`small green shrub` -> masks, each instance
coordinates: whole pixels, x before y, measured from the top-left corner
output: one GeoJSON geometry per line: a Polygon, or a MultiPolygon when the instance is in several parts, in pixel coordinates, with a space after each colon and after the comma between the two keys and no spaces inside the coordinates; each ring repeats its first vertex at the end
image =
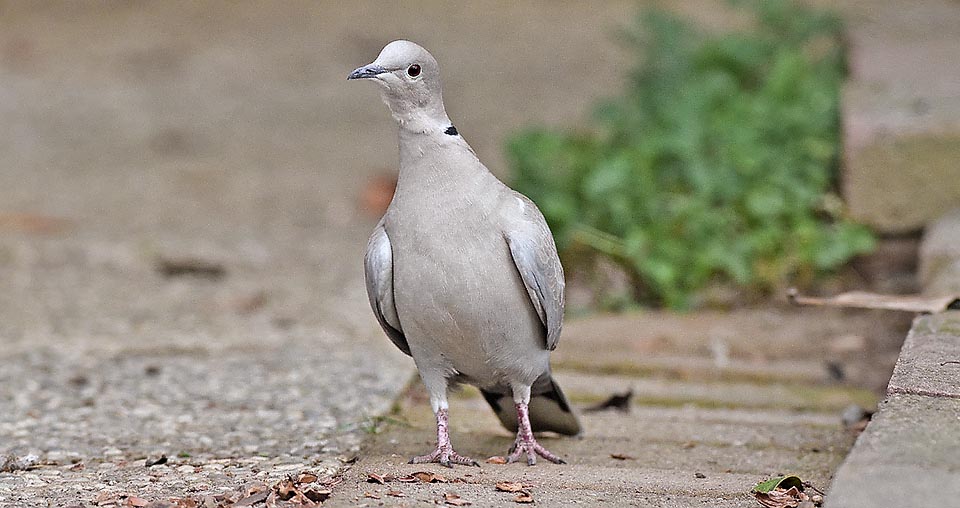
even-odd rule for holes
{"type": "Polygon", "coordinates": [[[639,57],[624,94],[597,107],[594,128],[587,132],[569,133],[540,128],[517,133],[507,143],[517,188],[540,205],[568,262],[576,251],[607,257],[624,268],[635,284],[637,299],[678,308],[688,307],[697,291],[716,281],[764,293],[788,283],[808,283],[873,247],[873,237],[867,229],[844,218],[840,201],[831,191],[835,185],[840,143],[838,102],[845,62],[838,19],[785,1],[756,1],[754,27],[749,31],[706,36],[683,21],[662,12],[649,12],[628,36],[639,57]]]}

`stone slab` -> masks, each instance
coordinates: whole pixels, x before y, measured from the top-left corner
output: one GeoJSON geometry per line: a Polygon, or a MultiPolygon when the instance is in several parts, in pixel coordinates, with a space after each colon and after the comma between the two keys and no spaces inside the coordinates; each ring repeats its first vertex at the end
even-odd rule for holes
{"type": "Polygon", "coordinates": [[[888,394],[914,394],[941,397],[960,398],[960,311],[949,311],[944,313],[919,317],[915,320],[914,325],[907,337],[888,387],[888,394]]]}
{"type": "Polygon", "coordinates": [[[880,410],[858,440],[853,450],[838,471],[826,499],[826,508],[861,508],[884,506],[903,508],[939,506],[956,506],[960,495],[960,400],[919,395],[895,394],[882,404],[880,410]]]}

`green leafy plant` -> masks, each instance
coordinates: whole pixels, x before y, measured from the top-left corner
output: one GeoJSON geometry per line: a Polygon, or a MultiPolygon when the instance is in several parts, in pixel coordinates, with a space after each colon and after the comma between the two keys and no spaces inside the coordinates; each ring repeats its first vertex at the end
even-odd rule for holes
{"type": "Polygon", "coordinates": [[[691,305],[697,292],[711,283],[730,283],[762,293],[789,283],[807,283],[873,248],[873,234],[844,217],[842,203],[831,191],[835,183],[840,147],[839,94],[845,68],[841,24],[835,17],[785,1],[770,0],[752,3],[755,21],[751,30],[708,36],[676,17],[658,11],[647,13],[627,36],[639,57],[623,95],[600,104],[595,113],[596,127],[587,132],[569,133],[540,128],[514,134],[507,145],[517,188],[538,203],[554,231],[563,256],[569,261],[603,256],[621,266],[632,279],[637,299],[683,309],[691,305]]]}

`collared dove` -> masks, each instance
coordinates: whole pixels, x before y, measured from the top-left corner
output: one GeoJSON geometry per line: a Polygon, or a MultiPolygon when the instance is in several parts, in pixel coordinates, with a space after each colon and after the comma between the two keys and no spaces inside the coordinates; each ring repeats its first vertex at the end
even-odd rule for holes
{"type": "Polygon", "coordinates": [[[347,79],[372,79],[382,86],[383,98],[399,126],[400,173],[394,198],[371,236],[365,256],[366,285],[371,307],[385,332],[398,348],[413,358],[428,392],[437,423],[437,448],[430,454],[412,458],[411,463],[437,462],[448,467],[454,464],[478,465],[476,461],[455,452],[448,435],[448,387],[459,382],[478,386],[504,426],[518,434],[506,460],[513,463],[525,455],[529,465],[535,464],[537,454],[555,463],[565,462],[536,442],[533,431],[552,431],[569,435],[580,434],[580,424],[550,372],[549,353],[557,346],[563,318],[564,279],[554,240],[540,211],[532,201],[501,183],[481,162],[447,117],[442,99],[438,63],[431,54],[417,44],[401,40],[387,44],[374,62],[353,71],[347,79]],[[516,412],[507,412],[512,398],[516,412]]]}

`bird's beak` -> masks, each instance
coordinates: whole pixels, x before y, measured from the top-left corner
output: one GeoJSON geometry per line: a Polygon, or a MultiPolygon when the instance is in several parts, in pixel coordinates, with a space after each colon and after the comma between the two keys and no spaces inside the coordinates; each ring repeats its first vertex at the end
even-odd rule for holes
{"type": "Polygon", "coordinates": [[[372,63],[365,66],[360,67],[354,70],[347,78],[348,80],[357,79],[366,79],[373,78],[380,74],[387,72],[382,66],[372,63]]]}

